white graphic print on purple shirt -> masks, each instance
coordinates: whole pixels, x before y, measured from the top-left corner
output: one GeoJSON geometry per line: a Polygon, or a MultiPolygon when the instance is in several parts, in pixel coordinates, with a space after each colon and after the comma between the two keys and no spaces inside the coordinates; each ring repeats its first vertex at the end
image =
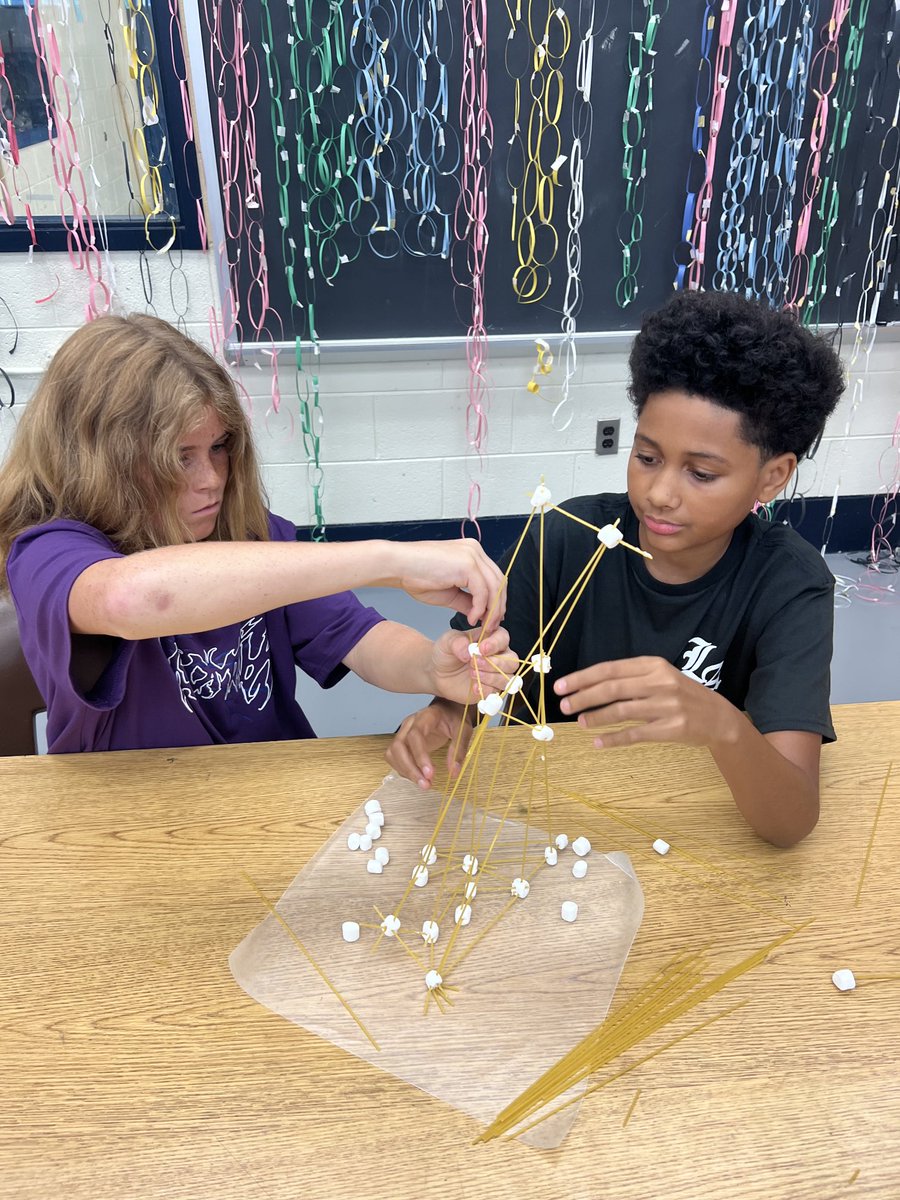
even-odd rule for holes
{"type": "Polygon", "coordinates": [[[174,648],[166,655],[179,686],[182,703],[191,712],[191,700],[208,700],[238,692],[245,703],[261,712],[268,704],[272,695],[270,646],[264,618],[258,615],[244,623],[238,631],[237,645],[221,652],[218,647],[200,650],[183,648],[176,638],[169,639],[174,648]]]}

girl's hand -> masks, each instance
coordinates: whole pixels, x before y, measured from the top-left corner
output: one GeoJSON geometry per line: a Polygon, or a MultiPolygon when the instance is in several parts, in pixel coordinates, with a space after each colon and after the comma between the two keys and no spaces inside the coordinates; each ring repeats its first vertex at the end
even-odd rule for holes
{"type": "Polygon", "coordinates": [[[509,635],[505,629],[499,628],[481,638],[478,655],[470,655],[469,644],[478,641],[482,631],[476,628],[467,633],[448,631],[433,644],[431,668],[435,696],[465,704],[474,703],[491,693],[502,691],[508,681],[515,673],[519,664],[518,658],[509,651],[509,635]]]}
{"type": "Polygon", "coordinates": [[[477,541],[472,538],[448,542],[390,543],[396,559],[393,583],[421,602],[450,608],[464,613],[472,626],[484,623],[490,632],[496,629],[505,613],[506,603],[506,580],[504,574],[486,555],[477,541]]]}

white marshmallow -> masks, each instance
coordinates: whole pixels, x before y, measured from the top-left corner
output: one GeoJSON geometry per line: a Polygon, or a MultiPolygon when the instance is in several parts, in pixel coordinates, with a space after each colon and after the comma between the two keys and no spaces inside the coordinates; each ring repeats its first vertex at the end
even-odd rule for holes
{"type": "Polygon", "coordinates": [[[660,855],[664,855],[668,853],[670,849],[670,844],[660,838],[654,841],[651,848],[660,855]]]}
{"type": "Polygon", "coordinates": [[[533,669],[535,673],[544,674],[549,673],[551,666],[551,660],[549,655],[533,655],[530,661],[533,669]]]}
{"type": "Polygon", "coordinates": [[[851,970],[846,968],[842,968],[835,971],[832,976],[832,981],[835,987],[842,992],[847,991],[854,990],[856,986],[855,976],[851,970]]]}
{"type": "Polygon", "coordinates": [[[435,921],[427,920],[423,922],[421,933],[424,941],[428,944],[433,944],[437,941],[439,934],[439,926],[435,921]]]}
{"type": "Polygon", "coordinates": [[[365,833],[374,841],[380,839],[382,832],[382,827],[372,821],[366,827],[365,833]]]}
{"type": "Polygon", "coordinates": [[[376,798],[372,797],[364,804],[364,812],[371,817],[374,814],[382,811],[380,802],[376,798]]]}
{"type": "Polygon", "coordinates": [[[473,657],[480,656],[481,653],[479,644],[476,642],[470,642],[468,645],[468,649],[469,655],[473,657]]]}
{"type": "Polygon", "coordinates": [[[372,847],[373,838],[367,833],[359,836],[359,849],[363,851],[368,852],[372,847]]]}
{"type": "Polygon", "coordinates": [[[597,535],[597,540],[601,542],[605,547],[610,548],[614,547],[623,540],[623,533],[615,526],[611,524],[607,524],[600,529],[597,535]]]}
{"type": "Polygon", "coordinates": [[[545,863],[550,866],[556,866],[558,859],[558,853],[555,846],[547,846],[544,851],[545,863]]]}
{"type": "Polygon", "coordinates": [[[431,969],[425,974],[425,983],[428,990],[432,991],[440,987],[443,981],[441,975],[437,970],[431,969]]]}
{"type": "Polygon", "coordinates": [[[465,888],[464,894],[467,901],[475,898],[477,894],[477,885],[473,882],[469,882],[465,888]]]}
{"type": "Polygon", "coordinates": [[[578,905],[573,901],[564,901],[561,907],[561,916],[563,920],[570,923],[576,921],[578,914],[578,905]]]}
{"type": "Polygon", "coordinates": [[[566,849],[569,843],[568,837],[564,832],[555,837],[555,844],[558,850],[562,851],[566,849]]]}
{"type": "Polygon", "coordinates": [[[525,879],[518,877],[512,881],[511,888],[511,894],[519,898],[523,899],[527,897],[530,891],[530,883],[525,879]]]}
{"type": "Polygon", "coordinates": [[[587,862],[583,859],[579,859],[573,864],[572,871],[573,876],[578,879],[584,878],[587,872],[588,866],[587,862]]]}
{"type": "Polygon", "coordinates": [[[388,914],[381,923],[381,928],[387,938],[392,938],[400,929],[401,923],[399,918],[392,914],[388,914]]]}
{"type": "Polygon", "coordinates": [[[348,849],[352,851],[360,850],[360,835],[355,832],[351,832],[348,836],[347,841],[348,849]]]}
{"type": "Polygon", "coordinates": [[[342,936],[344,941],[350,943],[358,941],[360,936],[360,927],[358,923],[353,921],[344,921],[342,924],[342,936]]]}
{"type": "Polygon", "coordinates": [[[383,864],[375,858],[367,859],[366,867],[367,871],[372,874],[379,874],[383,873],[383,864]]]}
{"type": "Polygon", "coordinates": [[[429,877],[429,870],[423,864],[419,864],[414,869],[412,875],[412,881],[416,887],[423,887],[428,883],[429,877]]]}
{"type": "Polygon", "coordinates": [[[507,683],[504,689],[504,694],[511,695],[519,693],[523,686],[523,678],[518,675],[514,675],[507,683]]]}
{"type": "Polygon", "coordinates": [[[383,828],[385,824],[385,818],[383,812],[378,811],[370,815],[370,824],[376,825],[380,828],[383,828]]]}
{"type": "Polygon", "coordinates": [[[591,852],[591,844],[588,838],[579,835],[572,844],[572,848],[575,854],[582,858],[591,852]]]}
{"type": "Polygon", "coordinates": [[[423,847],[421,852],[421,856],[426,866],[433,866],[437,860],[437,852],[436,848],[432,843],[423,847]]]}
{"type": "Polygon", "coordinates": [[[383,847],[377,847],[374,852],[374,858],[383,866],[389,865],[390,857],[389,852],[387,848],[382,846],[383,847]]]}
{"type": "Polygon", "coordinates": [[[539,725],[532,727],[532,735],[535,740],[546,742],[552,741],[554,737],[554,731],[549,725],[539,725]]]}
{"type": "Polygon", "coordinates": [[[466,854],[463,859],[462,866],[462,870],[466,873],[472,876],[477,875],[479,868],[478,858],[470,854],[466,854]]]}
{"type": "Polygon", "coordinates": [[[530,500],[530,506],[535,509],[552,503],[552,495],[550,491],[544,484],[540,484],[533,493],[530,500]]]}
{"type": "Polygon", "coordinates": [[[472,912],[471,906],[467,904],[456,907],[454,917],[455,923],[458,925],[466,926],[470,923],[472,912]]]}
{"type": "Polygon", "coordinates": [[[503,697],[498,693],[492,693],[479,700],[477,706],[479,712],[490,717],[497,715],[501,710],[503,706],[503,697]]]}

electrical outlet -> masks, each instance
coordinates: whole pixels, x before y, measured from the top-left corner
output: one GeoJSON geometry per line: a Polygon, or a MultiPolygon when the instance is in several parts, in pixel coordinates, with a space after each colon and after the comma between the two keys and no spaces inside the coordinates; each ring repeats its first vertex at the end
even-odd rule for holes
{"type": "Polygon", "coordinates": [[[595,451],[597,455],[613,455],[618,452],[619,442],[620,419],[601,419],[597,421],[596,444],[595,451]]]}

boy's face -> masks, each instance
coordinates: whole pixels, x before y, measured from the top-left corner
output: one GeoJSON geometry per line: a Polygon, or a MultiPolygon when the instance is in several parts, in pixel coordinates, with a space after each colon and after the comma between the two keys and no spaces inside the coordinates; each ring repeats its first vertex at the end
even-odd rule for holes
{"type": "Polygon", "coordinates": [[[690,581],[708,571],[728,548],[734,528],[748,515],[757,500],[769,501],[783,488],[797,462],[791,453],[764,461],[758,448],[742,440],[739,414],[696,396],[674,390],[652,394],[646,401],[638,423],[628,469],[628,496],[640,523],[640,545],[654,555],[651,573],[670,582],[690,581]]]}

